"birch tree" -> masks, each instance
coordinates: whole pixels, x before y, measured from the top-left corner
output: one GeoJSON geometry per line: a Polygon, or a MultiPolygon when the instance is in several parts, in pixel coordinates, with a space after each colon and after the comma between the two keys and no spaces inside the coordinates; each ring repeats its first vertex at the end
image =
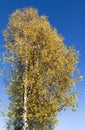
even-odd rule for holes
{"type": "Polygon", "coordinates": [[[78,61],[78,52],[72,47],[67,47],[64,43],[63,36],[59,35],[56,29],[51,27],[51,26],[46,16],[39,16],[37,10],[32,8],[25,8],[22,10],[17,10],[10,16],[8,25],[5,31],[4,30],[4,35],[6,43],[5,47],[7,51],[7,56],[5,56],[5,60],[11,64],[12,64],[12,69],[10,75],[10,83],[8,84],[7,91],[10,100],[9,109],[8,115],[9,119],[7,123],[7,130],[53,130],[53,129],[55,125],[58,121],[57,116],[60,111],[65,110],[66,107],[71,107],[73,111],[74,110],[76,105],[77,105],[77,94],[75,88],[75,84],[79,81],[81,77],[79,73],[76,73],[78,61]]]}

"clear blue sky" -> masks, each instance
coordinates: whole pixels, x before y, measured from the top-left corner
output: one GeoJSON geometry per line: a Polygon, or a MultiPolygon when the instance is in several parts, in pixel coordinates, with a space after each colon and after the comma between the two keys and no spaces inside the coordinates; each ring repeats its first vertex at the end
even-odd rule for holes
{"type": "MultiPolygon", "coordinates": [[[[78,65],[82,75],[85,77],[85,36],[85,0],[1,0],[0,3],[0,53],[2,50],[2,46],[4,43],[3,39],[2,32],[6,26],[8,22],[8,18],[10,14],[16,10],[17,8],[30,7],[30,6],[38,9],[40,15],[44,15],[42,14],[49,16],[48,18],[50,22],[53,27],[57,28],[58,32],[63,35],[65,44],[70,46],[70,45],[74,44],[76,49],[80,51],[80,61],[79,65],[78,65]]],[[[79,100],[80,108],[77,109],[76,112],[72,112],[72,111],[68,109],[66,112],[61,112],[59,115],[59,121],[60,119],[59,125],[54,129],[57,130],[85,130],[85,89],[85,79],[83,79],[83,80],[78,86],[79,93],[83,94],[79,97],[79,100]]],[[[5,105],[7,102],[7,98],[4,93],[2,89],[2,79],[0,79],[0,97],[5,105]]],[[[4,118],[1,118],[0,116],[0,130],[5,130],[5,127],[3,127],[5,124],[4,118]]]]}

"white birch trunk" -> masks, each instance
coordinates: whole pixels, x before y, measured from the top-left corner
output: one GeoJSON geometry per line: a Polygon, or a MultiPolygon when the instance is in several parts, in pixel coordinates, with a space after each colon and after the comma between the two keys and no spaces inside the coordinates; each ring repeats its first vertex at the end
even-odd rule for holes
{"type": "MultiPolygon", "coordinates": [[[[23,113],[23,123],[24,123],[23,130],[29,130],[29,128],[28,128],[28,120],[27,120],[27,82],[28,82],[28,78],[27,78],[27,71],[28,71],[28,60],[26,59],[26,62],[25,65],[26,65],[26,68],[25,68],[26,70],[25,70],[25,83],[24,83],[24,113],[23,113]]],[[[27,53],[27,47],[26,47],[26,53],[27,53]]],[[[26,58],[27,58],[27,57],[26,58]]]]}

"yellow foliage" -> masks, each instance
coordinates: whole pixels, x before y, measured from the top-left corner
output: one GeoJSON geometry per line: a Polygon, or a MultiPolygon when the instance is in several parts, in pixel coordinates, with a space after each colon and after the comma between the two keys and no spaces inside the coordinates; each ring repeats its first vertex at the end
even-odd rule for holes
{"type": "MultiPolygon", "coordinates": [[[[76,101],[74,97],[75,93],[74,89],[74,85],[77,81],[77,75],[73,75],[74,72],[76,68],[78,61],[78,56],[77,52],[74,48],[70,47],[70,48],[65,45],[64,44],[63,37],[59,35],[55,29],[51,27],[46,16],[43,16],[39,17],[37,10],[30,8],[26,8],[22,11],[18,10],[11,15],[7,29],[4,32],[4,34],[6,42],[6,48],[11,54],[13,56],[7,59],[9,62],[11,58],[15,59],[12,61],[15,67],[14,71],[14,73],[17,68],[17,73],[15,73],[15,77],[19,77],[18,79],[14,78],[14,81],[12,80],[11,79],[12,85],[10,86],[11,90],[11,95],[13,95],[13,99],[14,103],[19,101],[20,107],[23,108],[23,104],[24,86],[25,82],[27,85],[27,91],[28,95],[27,100],[28,118],[28,122],[30,130],[36,130],[37,125],[38,123],[38,129],[41,130],[46,130],[46,127],[50,125],[54,126],[54,124],[57,120],[56,118],[57,114],[67,106],[72,106],[70,107],[74,108],[76,101]],[[28,70],[25,74],[26,59],[28,62],[28,70]],[[17,101],[16,97],[20,97],[17,101]],[[33,129],[33,127],[35,123],[35,127],[33,129]],[[16,90],[17,92],[19,94],[16,94],[16,90]],[[27,75],[27,80],[26,78],[27,75]]],[[[17,112],[16,107],[12,107],[13,111],[17,112]]],[[[21,109],[22,114],[19,115],[23,115],[23,112],[21,109]]],[[[80,79],[82,78],[80,75],[80,79]]]]}

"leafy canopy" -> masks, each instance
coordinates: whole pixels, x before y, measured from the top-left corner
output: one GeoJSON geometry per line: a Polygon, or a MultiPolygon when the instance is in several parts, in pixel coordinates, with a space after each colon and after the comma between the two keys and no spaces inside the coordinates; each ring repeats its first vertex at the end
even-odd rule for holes
{"type": "Polygon", "coordinates": [[[46,16],[39,16],[37,10],[32,8],[26,8],[22,10],[16,10],[11,16],[9,20],[9,23],[6,30],[5,29],[4,33],[6,44],[5,46],[7,50],[8,56],[5,57],[5,60],[13,65],[12,70],[10,76],[10,85],[9,83],[7,92],[10,98],[10,110],[8,114],[11,124],[14,128],[18,129],[23,126],[23,118],[24,90],[24,85],[26,82],[27,86],[27,112],[28,122],[30,130],[38,130],[36,129],[43,130],[52,129],[55,124],[57,120],[57,115],[60,111],[66,109],[64,108],[68,106],[70,107],[74,110],[75,106],[77,105],[76,100],[76,92],[74,88],[76,83],[79,81],[79,74],[75,73],[77,69],[78,57],[78,53],[75,49],[71,47],[67,47],[64,43],[63,38],[62,36],[58,34],[56,29],[51,27],[51,26],[46,16]],[[25,72],[26,60],[28,61],[28,67],[27,65],[28,70],[29,71],[25,72]],[[26,77],[27,75],[27,79],[26,81],[26,77]]]}

